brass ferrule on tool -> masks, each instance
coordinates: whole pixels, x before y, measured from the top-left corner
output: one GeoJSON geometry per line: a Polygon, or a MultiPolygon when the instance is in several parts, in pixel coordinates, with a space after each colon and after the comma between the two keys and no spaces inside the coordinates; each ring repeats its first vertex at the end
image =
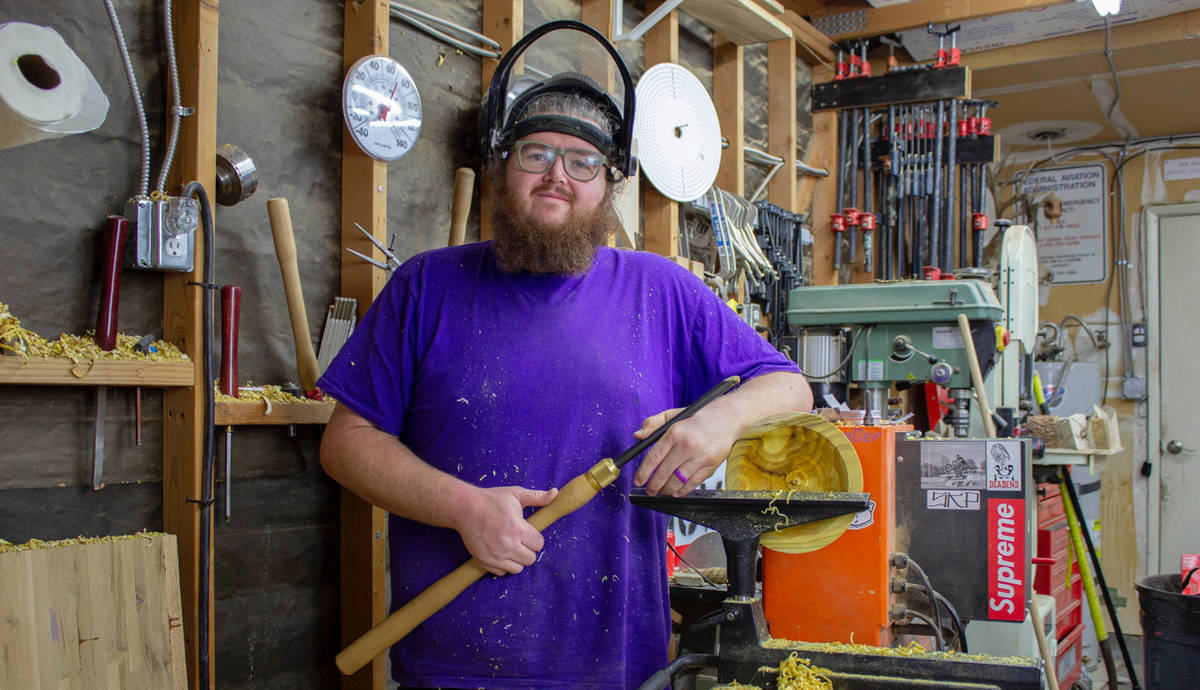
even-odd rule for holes
{"type": "Polygon", "coordinates": [[[613,482],[619,476],[620,470],[611,458],[604,458],[588,470],[586,474],[587,480],[598,492],[613,482]]]}

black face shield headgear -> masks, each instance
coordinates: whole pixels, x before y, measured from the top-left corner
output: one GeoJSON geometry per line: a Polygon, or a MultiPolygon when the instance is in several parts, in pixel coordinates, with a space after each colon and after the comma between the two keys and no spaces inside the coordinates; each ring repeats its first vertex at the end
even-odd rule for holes
{"type": "Polygon", "coordinates": [[[634,105],[634,86],[626,65],[610,42],[592,27],[574,20],[563,20],[548,23],[538,27],[522,38],[501,60],[493,77],[479,115],[478,132],[482,158],[485,164],[497,158],[517,140],[532,132],[551,131],[578,137],[590,143],[606,156],[611,169],[621,177],[636,174],[637,164],[632,152],[634,105]],[[619,106],[613,97],[592,80],[578,73],[565,72],[530,86],[508,103],[509,79],[512,68],[521,54],[537,39],[548,33],[560,29],[575,30],[591,36],[606,49],[617,67],[624,84],[624,107],[619,106]],[[611,137],[594,123],[577,118],[551,113],[541,113],[522,118],[525,109],[539,97],[548,94],[583,97],[616,125],[611,137]]]}

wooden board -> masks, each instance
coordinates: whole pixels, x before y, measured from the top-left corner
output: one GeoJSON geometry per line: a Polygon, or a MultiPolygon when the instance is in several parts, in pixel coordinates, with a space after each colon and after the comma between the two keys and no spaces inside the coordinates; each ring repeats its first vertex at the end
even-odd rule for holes
{"type": "MultiPolygon", "coordinates": [[[[385,513],[344,489],[341,493],[340,556],[340,598],[341,642],[348,644],[384,619],[386,605],[385,573],[382,564],[385,557],[385,513]]],[[[388,279],[387,273],[361,261],[349,262],[348,245],[376,253],[352,224],[357,221],[375,237],[387,243],[387,163],[368,158],[352,140],[348,132],[342,127],[342,269],[340,294],[357,300],[360,319],[388,279]]],[[[389,51],[389,4],[383,0],[345,3],[343,34],[343,67],[347,69],[364,54],[387,55],[389,51]]],[[[380,656],[354,675],[340,677],[342,690],[382,690],[386,685],[386,661],[380,656]]],[[[484,31],[488,34],[494,3],[484,2],[484,31]]],[[[485,86],[497,61],[486,58],[483,63],[485,86]]],[[[487,229],[485,214],[483,230],[487,229]]]]}
{"type": "MultiPolygon", "coordinates": [[[[205,416],[204,389],[213,383],[204,379],[203,367],[194,367],[191,386],[166,388],[162,398],[163,452],[163,529],[178,536],[180,588],[188,658],[189,686],[195,690],[214,690],[216,677],[214,656],[215,616],[207,616],[207,649],[201,648],[199,610],[203,598],[211,615],[214,610],[215,588],[212,559],[208,561],[207,591],[201,591],[201,504],[194,500],[201,497],[205,416]],[[208,683],[201,689],[198,660],[203,657],[209,661],[208,683]]],[[[195,113],[180,122],[178,156],[167,188],[194,180],[200,181],[215,208],[218,87],[219,4],[205,0],[187,0],[173,4],[181,103],[195,107],[195,113]]],[[[194,270],[187,274],[165,274],[163,278],[163,340],[178,344],[193,362],[201,360],[203,337],[201,290],[191,283],[204,280],[204,233],[196,232],[194,270]]],[[[209,538],[207,545],[210,557],[213,543],[209,538]]]]}
{"type": "Polygon", "coordinates": [[[763,8],[750,0],[688,0],[683,6],[683,11],[701,21],[715,31],[720,33],[728,40],[739,45],[753,44],[792,37],[791,29],[763,8]]]}
{"type": "Polygon", "coordinates": [[[313,424],[327,424],[335,406],[334,402],[278,403],[272,401],[269,414],[267,406],[263,401],[228,402],[218,400],[215,411],[215,426],[313,424]]]}
{"type": "Polygon", "coordinates": [[[175,536],[162,534],[108,542],[70,544],[46,548],[0,553],[0,669],[0,688],[86,688],[98,690],[119,690],[125,688],[188,688],[179,583],[178,559],[175,536]]]}
{"type": "Polygon", "coordinates": [[[32,358],[25,360],[18,356],[0,356],[0,384],[13,385],[118,386],[131,387],[176,387],[193,385],[194,367],[192,362],[158,362],[115,360],[98,360],[76,364],[67,358],[32,358]]]}
{"type": "Polygon", "coordinates": [[[877,77],[856,78],[813,84],[812,107],[813,111],[929,101],[960,97],[971,98],[970,70],[965,67],[956,67],[887,74],[877,77]]]}

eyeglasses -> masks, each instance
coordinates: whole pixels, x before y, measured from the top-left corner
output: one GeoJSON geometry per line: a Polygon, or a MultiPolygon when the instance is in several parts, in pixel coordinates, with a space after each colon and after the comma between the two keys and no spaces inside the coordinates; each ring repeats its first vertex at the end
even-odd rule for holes
{"type": "Polygon", "coordinates": [[[570,178],[582,182],[588,182],[595,178],[608,161],[604,155],[592,150],[576,148],[563,149],[532,140],[519,140],[513,145],[512,152],[520,169],[526,172],[538,174],[548,172],[560,156],[563,160],[565,172],[570,178]]]}

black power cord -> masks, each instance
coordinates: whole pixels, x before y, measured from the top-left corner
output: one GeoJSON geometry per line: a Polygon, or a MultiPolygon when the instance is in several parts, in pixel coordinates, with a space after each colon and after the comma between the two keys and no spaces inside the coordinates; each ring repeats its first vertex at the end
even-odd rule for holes
{"type": "Polygon", "coordinates": [[[914,569],[923,582],[932,606],[933,618],[936,623],[932,626],[934,630],[936,643],[939,651],[945,651],[945,643],[942,636],[940,607],[936,593],[931,584],[925,572],[910,556],[907,560],[908,565],[914,569]]]}
{"type": "Polygon", "coordinates": [[[201,520],[199,553],[198,622],[198,650],[197,659],[198,687],[210,688],[210,673],[209,600],[211,557],[214,455],[215,409],[213,350],[213,282],[215,254],[214,243],[214,226],[211,206],[204,187],[196,180],[185,185],[181,193],[182,198],[196,197],[199,201],[203,230],[204,251],[202,293],[202,346],[203,388],[205,392],[205,409],[201,498],[188,500],[199,503],[201,520]]]}

